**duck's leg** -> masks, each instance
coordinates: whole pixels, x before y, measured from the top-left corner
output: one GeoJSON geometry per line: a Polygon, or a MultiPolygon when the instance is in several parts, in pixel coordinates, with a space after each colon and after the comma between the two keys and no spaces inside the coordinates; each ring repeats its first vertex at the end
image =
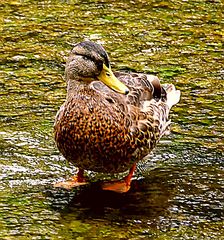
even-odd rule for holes
{"type": "Polygon", "coordinates": [[[133,175],[136,168],[136,164],[134,164],[131,168],[128,175],[124,178],[121,180],[116,181],[104,182],[102,185],[102,189],[104,190],[108,190],[120,193],[124,193],[128,191],[130,188],[131,184],[131,180],[133,175]]]}
{"type": "Polygon", "coordinates": [[[87,184],[87,183],[84,176],[84,171],[83,169],[79,169],[78,173],[77,175],[72,177],[65,181],[56,183],[55,185],[54,183],[54,187],[64,188],[68,190],[72,189],[72,188],[87,184]]]}

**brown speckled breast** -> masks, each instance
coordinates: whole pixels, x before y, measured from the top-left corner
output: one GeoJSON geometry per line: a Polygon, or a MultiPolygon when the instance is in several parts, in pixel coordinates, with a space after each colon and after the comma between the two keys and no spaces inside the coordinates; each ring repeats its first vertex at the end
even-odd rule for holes
{"type": "Polygon", "coordinates": [[[78,95],[62,106],[56,118],[54,127],[55,133],[55,138],[58,148],[65,158],[76,166],[83,169],[99,172],[109,172],[107,173],[123,172],[129,169],[133,164],[135,162],[139,160],[147,154],[149,150],[149,140],[151,141],[151,145],[155,145],[156,140],[153,135],[150,127],[149,129],[147,125],[148,131],[142,132],[137,129],[130,129],[131,117],[123,112],[114,104],[108,104],[105,99],[95,96],[92,99],[91,96],[78,95]]]}

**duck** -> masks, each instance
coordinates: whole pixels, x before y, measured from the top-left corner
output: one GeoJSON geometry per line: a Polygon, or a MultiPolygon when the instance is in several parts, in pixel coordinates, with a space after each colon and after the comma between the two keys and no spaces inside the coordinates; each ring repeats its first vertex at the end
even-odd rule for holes
{"type": "Polygon", "coordinates": [[[122,179],[102,182],[102,190],[107,190],[122,193],[129,191],[131,184],[131,180],[136,169],[136,164],[147,156],[156,146],[162,136],[169,132],[171,122],[169,118],[169,113],[172,107],[180,101],[180,91],[176,89],[173,84],[161,84],[157,76],[141,73],[122,71],[112,71],[110,61],[107,53],[103,46],[97,43],[90,41],[83,41],[74,45],[67,59],[65,67],[65,79],[67,87],[67,93],[65,101],[56,114],[54,126],[54,136],[57,147],[66,160],[78,168],[78,173],[67,180],[53,184],[57,187],[68,189],[86,184],[85,171],[89,171],[112,174],[124,172],[128,172],[126,176],[122,179]]]}

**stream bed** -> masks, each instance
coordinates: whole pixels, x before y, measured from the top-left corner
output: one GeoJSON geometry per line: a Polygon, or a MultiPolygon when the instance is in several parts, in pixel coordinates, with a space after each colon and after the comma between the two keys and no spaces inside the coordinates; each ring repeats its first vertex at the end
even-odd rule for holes
{"type": "Polygon", "coordinates": [[[49,239],[156,239],[161,240],[178,239],[224,239],[224,113],[224,91],[223,4],[221,0],[172,1],[144,0],[128,1],[102,0],[69,1],[0,0],[1,29],[0,42],[0,178],[0,240],[49,239]],[[157,75],[163,83],[173,83],[181,92],[181,101],[171,110],[172,126],[171,134],[163,138],[147,160],[139,165],[130,191],[124,194],[118,194],[100,190],[95,173],[88,173],[93,183],[70,191],[55,189],[51,186],[56,181],[67,178],[78,171],[66,162],[57,149],[53,139],[53,124],[56,113],[66,96],[66,87],[63,77],[66,57],[74,44],[85,39],[89,39],[102,44],[109,54],[113,70],[141,72],[157,75]]]}

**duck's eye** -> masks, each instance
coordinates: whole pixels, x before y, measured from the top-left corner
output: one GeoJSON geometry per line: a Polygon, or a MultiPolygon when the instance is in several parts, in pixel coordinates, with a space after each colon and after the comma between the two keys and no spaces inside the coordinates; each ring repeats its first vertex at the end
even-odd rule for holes
{"type": "Polygon", "coordinates": [[[109,78],[110,74],[109,71],[108,73],[107,71],[106,76],[108,76],[109,78]]]}
{"type": "Polygon", "coordinates": [[[89,60],[90,59],[86,56],[83,56],[84,61],[85,60],[89,60]]]}

